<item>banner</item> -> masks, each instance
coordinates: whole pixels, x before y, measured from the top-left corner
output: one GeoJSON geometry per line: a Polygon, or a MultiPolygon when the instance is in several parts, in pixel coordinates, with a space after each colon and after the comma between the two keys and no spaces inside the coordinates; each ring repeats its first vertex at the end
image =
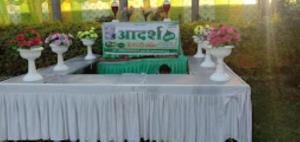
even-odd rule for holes
{"type": "Polygon", "coordinates": [[[119,22],[111,22],[109,23],[104,23],[102,28],[103,40],[103,50],[104,55],[136,55],[140,56],[147,55],[177,55],[180,48],[180,42],[179,27],[177,22],[153,22],[147,23],[143,22],[139,23],[119,22]]]}

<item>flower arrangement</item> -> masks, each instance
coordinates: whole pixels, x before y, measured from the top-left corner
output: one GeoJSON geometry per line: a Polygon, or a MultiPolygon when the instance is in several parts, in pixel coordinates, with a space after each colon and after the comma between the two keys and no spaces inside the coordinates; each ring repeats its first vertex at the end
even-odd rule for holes
{"type": "Polygon", "coordinates": [[[235,42],[240,41],[240,34],[235,28],[227,26],[222,26],[218,28],[214,28],[211,32],[209,36],[210,40],[210,44],[214,47],[222,47],[227,45],[231,45],[235,42]]]}
{"type": "Polygon", "coordinates": [[[68,47],[72,44],[72,40],[73,36],[71,34],[59,33],[54,33],[56,34],[52,34],[47,37],[45,41],[46,44],[50,43],[51,44],[55,44],[57,46],[64,47],[68,47]]]}
{"type": "Polygon", "coordinates": [[[93,27],[92,26],[90,30],[82,31],[80,31],[77,33],[77,37],[81,39],[85,39],[96,40],[98,38],[98,34],[95,32],[95,28],[93,27]]]}
{"type": "Polygon", "coordinates": [[[208,25],[202,26],[204,25],[199,25],[195,27],[194,32],[195,36],[197,37],[202,41],[207,41],[209,40],[209,36],[212,30],[212,28],[208,25]]]}
{"type": "Polygon", "coordinates": [[[29,49],[41,46],[43,40],[42,38],[36,30],[28,30],[22,33],[17,34],[14,41],[13,42],[14,45],[10,48],[17,49],[29,49]]]}

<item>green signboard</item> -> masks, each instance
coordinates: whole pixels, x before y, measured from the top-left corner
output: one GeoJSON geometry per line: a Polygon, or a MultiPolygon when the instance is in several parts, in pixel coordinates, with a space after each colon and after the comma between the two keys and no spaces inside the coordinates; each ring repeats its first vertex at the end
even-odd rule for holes
{"type": "Polygon", "coordinates": [[[112,22],[108,23],[104,23],[102,27],[103,31],[103,51],[104,57],[118,56],[123,55],[134,56],[157,55],[175,55],[179,54],[180,46],[181,46],[180,41],[179,26],[177,22],[160,22],[140,23],[118,22],[112,22]]]}

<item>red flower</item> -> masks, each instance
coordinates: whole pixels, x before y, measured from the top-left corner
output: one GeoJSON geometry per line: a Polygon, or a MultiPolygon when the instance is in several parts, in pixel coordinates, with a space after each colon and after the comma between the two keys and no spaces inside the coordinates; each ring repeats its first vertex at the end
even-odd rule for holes
{"type": "Polygon", "coordinates": [[[18,34],[17,36],[16,34],[16,39],[20,41],[23,40],[24,40],[24,34],[18,34]]]}
{"type": "Polygon", "coordinates": [[[41,37],[37,37],[41,43],[42,41],[43,43],[43,38],[41,37]]]}
{"type": "Polygon", "coordinates": [[[24,43],[26,47],[30,48],[31,46],[31,42],[29,41],[25,41],[24,43]]]}
{"type": "Polygon", "coordinates": [[[41,42],[41,38],[39,37],[35,37],[37,38],[32,39],[32,43],[33,45],[37,45],[41,42]]]}
{"type": "Polygon", "coordinates": [[[18,43],[19,48],[20,47],[24,45],[24,43],[25,42],[21,41],[19,42],[18,43]]]}

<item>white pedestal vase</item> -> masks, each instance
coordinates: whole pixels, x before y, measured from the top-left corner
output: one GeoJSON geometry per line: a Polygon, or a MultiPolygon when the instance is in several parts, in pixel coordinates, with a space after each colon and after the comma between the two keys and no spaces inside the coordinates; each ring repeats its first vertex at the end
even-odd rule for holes
{"type": "Polygon", "coordinates": [[[67,52],[68,48],[69,47],[63,46],[58,46],[54,44],[50,44],[51,50],[57,54],[57,63],[53,69],[55,71],[64,71],[69,69],[69,67],[64,64],[63,53],[67,52]]]}
{"type": "Polygon", "coordinates": [[[204,49],[206,50],[204,61],[202,62],[200,66],[206,68],[210,68],[215,67],[215,63],[212,61],[211,52],[212,47],[209,45],[205,45],[204,49]]]}
{"type": "Polygon", "coordinates": [[[37,72],[35,63],[35,59],[36,59],[41,56],[41,52],[43,49],[43,47],[34,48],[36,47],[29,49],[20,49],[18,50],[20,54],[21,57],[28,60],[28,70],[27,74],[23,77],[23,81],[29,82],[41,80],[44,78],[37,72]]]}
{"type": "Polygon", "coordinates": [[[81,39],[81,40],[83,44],[83,45],[87,46],[87,55],[85,56],[85,60],[92,60],[96,58],[97,57],[93,54],[92,50],[92,46],[95,42],[95,40],[87,39],[81,39]]]}
{"type": "Polygon", "coordinates": [[[193,36],[193,39],[196,44],[197,42],[197,51],[195,55],[193,56],[196,58],[204,58],[204,55],[202,51],[202,42],[197,36],[193,36]]]}
{"type": "Polygon", "coordinates": [[[213,81],[226,81],[230,80],[230,76],[224,71],[225,66],[224,62],[224,58],[231,54],[232,48],[234,48],[234,46],[226,46],[224,47],[212,48],[211,51],[212,55],[217,58],[217,64],[215,72],[210,76],[210,79],[213,81]]]}

